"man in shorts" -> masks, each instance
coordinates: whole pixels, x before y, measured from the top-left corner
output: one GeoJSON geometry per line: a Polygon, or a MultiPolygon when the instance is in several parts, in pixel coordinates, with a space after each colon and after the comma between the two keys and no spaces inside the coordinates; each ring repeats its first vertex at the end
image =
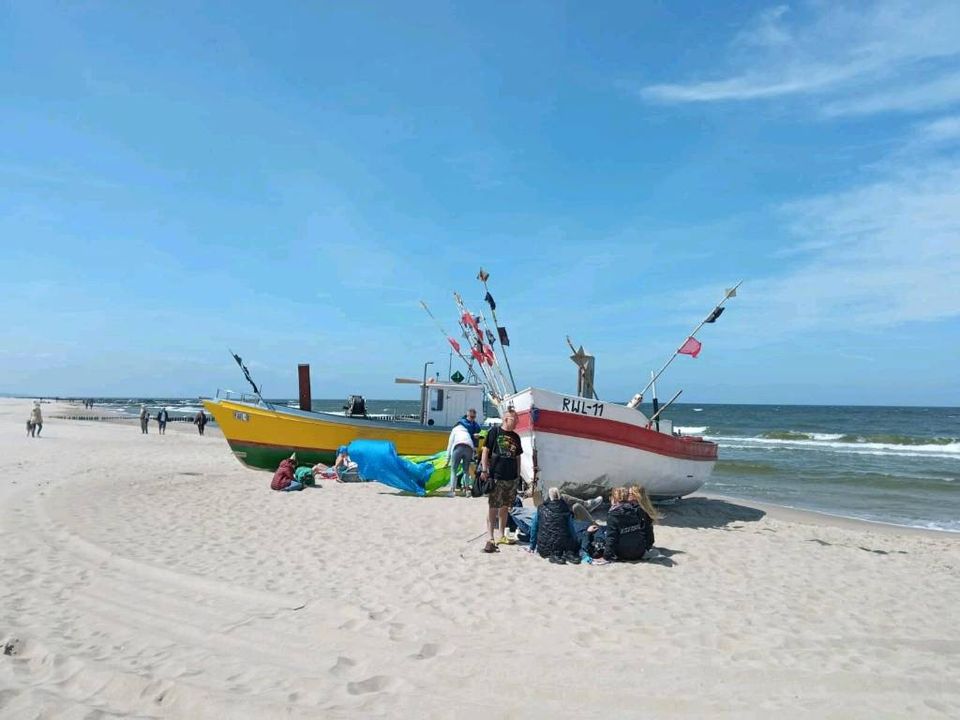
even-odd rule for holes
{"type": "Polygon", "coordinates": [[[504,413],[500,427],[491,429],[487,435],[480,462],[480,482],[485,482],[488,477],[493,479],[494,483],[488,497],[488,509],[487,520],[488,540],[484,548],[484,552],[496,552],[498,544],[513,544],[505,535],[508,512],[517,495],[519,478],[519,460],[523,451],[519,435],[514,430],[517,423],[517,413],[511,408],[504,413]],[[494,526],[495,522],[499,530],[500,539],[494,540],[494,526]]]}

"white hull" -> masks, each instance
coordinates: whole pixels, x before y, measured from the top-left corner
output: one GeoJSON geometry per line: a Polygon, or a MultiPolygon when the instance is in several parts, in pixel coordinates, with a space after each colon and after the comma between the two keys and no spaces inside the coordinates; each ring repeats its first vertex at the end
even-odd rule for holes
{"type": "Polygon", "coordinates": [[[641,484],[655,497],[679,497],[697,491],[710,476],[716,461],[716,445],[697,438],[680,438],[673,436],[669,422],[661,422],[661,433],[647,426],[649,421],[643,413],[624,406],[598,402],[538,389],[527,389],[507,398],[507,404],[512,404],[520,416],[518,427],[524,449],[521,459],[521,473],[528,482],[534,478],[534,456],[536,452],[540,488],[555,486],[573,494],[584,496],[599,494],[618,486],[641,484]]]}

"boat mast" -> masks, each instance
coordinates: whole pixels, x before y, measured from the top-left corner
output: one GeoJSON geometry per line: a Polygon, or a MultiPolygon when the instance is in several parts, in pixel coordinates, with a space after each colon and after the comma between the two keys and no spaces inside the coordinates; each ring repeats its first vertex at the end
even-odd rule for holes
{"type": "MultiPolygon", "coordinates": [[[[458,322],[462,335],[471,348],[477,350],[477,342],[482,347],[485,339],[479,329],[467,324],[463,317],[478,318],[467,309],[459,293],[453,292],[460,316],[458,322]],[[477,338],[471,337],[471,329],[476,334],[477,338]]],[[[506,383],[497,365],[495,373],[493,365],[486,367],[484,360],[477,358],[478,365],[485,378],[492,395],[497,402],[507,394],[506,383]]]]}
{"type": "MultiPolygon", "coordinates": [[[[508,372],[513,393],[516,393],[516,386],[510,365],[506,349],[501,342],[501,347],[508,372]]],[[[477,277],[482,283],[486,293],[490,297],[487,281],[489,278],[489,273],[485,272],[482,267],[477,277]]],[[[496,315],[494,304],[490,303],[491,313],[495,327],[499,328],[499,322],[496,315]]]]}
{"type": "Polygon", "coordinates": [[[434,321],[440,331],[450,343],[452,348],[458,356],[466,365],[468,377],[472,377],[479,382],[479,378],[476,372],[473,368],[473,359],[465,357],[462,353],[459,348],[453,345],[453,339],[446,331],[423,300],[420,300],[420,304],[426,312],[434,321]]]}
{"type": "MultiPolygon", "coordinates": [[[[711,317],[715,320],[721,311],[722,307],[727,300],[736,296],[736,291],[744,281],[740,280],[733,288],[726,289],[724,297],[684,340],[684,344],[687,339],[695,337],[696,333],[706,324],[711,317]]],[[[627,405],[630,408],[635,408],[642,402],[644,393],[651,387],[656,380],[662,374],[678,355],[683,343],[681,344],[661,369],[652,377],[650,382],[638,393],[633,397],[627,405]]]]}

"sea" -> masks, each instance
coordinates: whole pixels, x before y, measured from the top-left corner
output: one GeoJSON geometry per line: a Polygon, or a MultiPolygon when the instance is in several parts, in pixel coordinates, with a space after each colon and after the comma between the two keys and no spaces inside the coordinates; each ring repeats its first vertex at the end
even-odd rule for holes
{"type": "MultiPolygon", "coordinates": [[[[720,460],[703,491],[831,514],[906,526],[960,532],[960,408],[763,405],[674,404],[664,414],[685,435],[699,435],[718,443],[720,460]]],[[[197,398],[127,398],[123,399],[95,399],[96,405],[137,416],[142,402],[155,414],[164,405],[172,417],[194,415],[200,408],[197,398]]],[[[404,400],[367,400],[367,413],[414,415],[419,412],[419,402],[404,400]]],[[[342,411],[344,400],[313,400],[315,411],[342,411]]],[[[296,406],[296,400],[284,399],[275,402],[296,406]]]]}

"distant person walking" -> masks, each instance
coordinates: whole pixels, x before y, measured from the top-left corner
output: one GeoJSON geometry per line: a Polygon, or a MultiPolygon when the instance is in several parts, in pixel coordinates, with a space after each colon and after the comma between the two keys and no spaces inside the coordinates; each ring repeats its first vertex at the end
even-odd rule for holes
{"type": "Polygon", "coordinates": [[[139,416],[141,429],[142,434],[148,434],[148,426],[150,418],[146,405],[142,403],[139,416]]]}
{"type": "Polygon", "coordinates": [[[169,418],[167,409],[162,407],[157,416],[158,428],[159,434],[163,435],[165,432],[166,426],[169,418]]]}
{"type": "Polygon", "coordinates": [[[41,409],[39,401],[35,401],[30,416],[30,422],[32,425],[32,429],[30,433],[31,437],[39,437],[43,426],[43,421],[41,409]]]}
{"type": "Polygon", "coordinates": [[[199,435],[204,435],[204,430],[207,423],[207,419],[202,409],[197,413],[194,419],[194,424],[197,425],[199,435]]]}

